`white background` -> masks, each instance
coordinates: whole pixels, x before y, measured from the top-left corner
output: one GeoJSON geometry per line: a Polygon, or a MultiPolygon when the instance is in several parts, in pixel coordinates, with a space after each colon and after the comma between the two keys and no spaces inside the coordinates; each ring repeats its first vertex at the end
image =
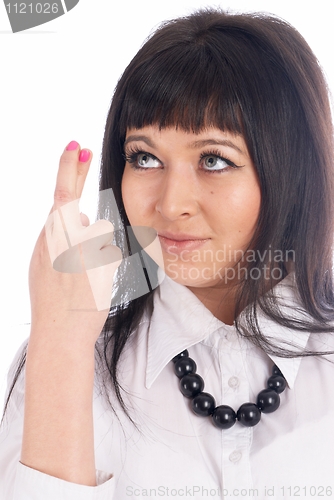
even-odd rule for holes
{"type": "Polygon", "coordinates": [[[113,90],[120,75],[148,35],[161,21],[188,14],[197,8],[217,5],[233,11],[260,11],[273,13],[290,22],[301,32],[315,52],[326,73],[330,88],[334,90],[333,27],[334,7],[329,0],[318,0],[315,4],[291,0],[224,0],[208,4],[201,0],[170,0],[159,3],[152,0],[135,0],[121,1],[117,7],[115,0],[80,0],[79,4],[67,14],[53,21],[22,33],[12,34],[4,5],[0,3],[0,47],[1,59],[0,100],[0,138],[1,264],[0,297],[1,301],[0,344],[0,411],[6,387],[6,374],[12,359],[18,348],[29,334],[30,311],[28,287],[28,267],[34,244],[51,208],[59,156],[70,140],[77,140],[81,146],[91,148],[94,157],[80,208],[94,223],[98,186],[98,171],[105,120],[113,90]]]}

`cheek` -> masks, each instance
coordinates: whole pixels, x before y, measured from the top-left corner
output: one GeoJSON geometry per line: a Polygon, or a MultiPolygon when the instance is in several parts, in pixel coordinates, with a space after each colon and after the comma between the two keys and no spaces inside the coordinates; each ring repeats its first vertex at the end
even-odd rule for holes
{"type": "Polygon", "coordinates": [[[254,230],[259,214],[261,203],[261,194],[259,185],[257,181],[243,185],[237,186],[233,189],[229,191],[228,195],[220,197],[223,201],[220,211],[229,227],[233,227],[240,232],[251,232],[254,230]]]}
{"type": "Polygon", "coordinates": [[[140,180],[129,173],[125,169],[122,180],[121,191],[122,189],[122,197],[126,213],[131,224],[132,225],[141,225],[143,219],[148,213],[150,205],[152,205],[152,201],[147,188],[144,183],[140,182],[140,180]]]}

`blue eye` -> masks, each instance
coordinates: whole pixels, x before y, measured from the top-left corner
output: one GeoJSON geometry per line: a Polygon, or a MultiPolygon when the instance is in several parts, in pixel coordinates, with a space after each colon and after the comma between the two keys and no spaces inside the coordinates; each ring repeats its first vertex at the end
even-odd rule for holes
{"type": "Polygon", "coordinates": [[[128,153],[123,156],[127,162],[131,164],[132,168],[136,169],[149,170],[147,169],[157,168],[161,166],[161,164],[157,158],[153,155],[149,153],[142,151],[132,150],[128,153]]]}
{"type": "Polygon", "coordinates": [[[221,158],[214,155],[210,155],[212,156],[206,156],[204,159],[204,165],[207,167],[211,170],[221,170],[229,166],[226,161],[221,158]]]}
{"type": "Polygon", "coordinates": [[[151,155],[147,153],[139,153],[137,156],[137,163],[139,167],[150,168],[155,168],[160,165],[159,164],[158,160],[154,157],[151,155]]]}
{"type": "Polygon", "coordinates": [[[239,168],[240,167],[228,159],[220,156],[219,152],[203,152],[201,155],[200,160],[205,171],[209,173],[213,172],[214,173],[221,173],[227,170],[239,168]]]}

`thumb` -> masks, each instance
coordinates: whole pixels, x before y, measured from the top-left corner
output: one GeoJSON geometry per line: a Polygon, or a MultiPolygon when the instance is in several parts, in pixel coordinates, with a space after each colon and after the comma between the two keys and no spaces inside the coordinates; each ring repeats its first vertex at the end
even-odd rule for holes
{"type": "Polygon", "coordinates": [[[89,219],[87,215],[81,212],[80,213],[80,220],[82,225],[86,227],[90,225],[90,223],[89,219]]]}

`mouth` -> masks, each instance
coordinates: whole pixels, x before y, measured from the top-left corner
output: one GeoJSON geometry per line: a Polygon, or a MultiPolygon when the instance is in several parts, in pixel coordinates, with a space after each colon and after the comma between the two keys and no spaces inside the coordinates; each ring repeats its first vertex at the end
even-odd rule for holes
{"type": "Polygon", "coordinates": [[[180,233],[176,234],[166,233],[158,233],[159,239],[162,247],[167,253],[176,254],[186,250],[191,251],[201,247],[211,239],[209,238],[203,238],[196,236],[185,234],[180,233]]]}

